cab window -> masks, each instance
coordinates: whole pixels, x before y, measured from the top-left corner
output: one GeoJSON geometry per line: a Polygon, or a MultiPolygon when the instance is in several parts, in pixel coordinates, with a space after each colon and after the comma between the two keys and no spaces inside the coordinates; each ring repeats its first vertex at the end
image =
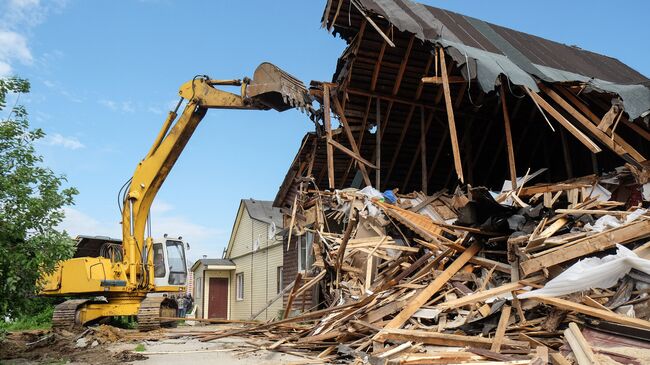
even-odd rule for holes
{"type": "Polygon", "coordinates": [[[170,275],[169,273],[169,285],[184,285],[186,282],[187,271],[184,248],[184,242],[168,240],[166,243],[170,275]]]}
{"type": "Polygon", "coordinates": [[[155,243],[153,246],[153,250],[154,272],[154,277],[159,278],[165,277],[166,271],[164,260],[164,249],[162,243],[155,243]]]}

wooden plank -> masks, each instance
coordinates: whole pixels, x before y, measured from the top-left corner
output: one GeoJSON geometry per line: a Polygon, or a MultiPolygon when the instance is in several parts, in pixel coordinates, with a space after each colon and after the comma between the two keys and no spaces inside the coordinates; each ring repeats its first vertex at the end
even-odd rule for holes
{"type": "Polygon", "coordinates": [[[647,329],[650,329],[650,322],[645,320],[625,316],[599,309],[594,308],[567,300],[559,298],[545,297],[533,297],[528,299],[554,306],[560,309],[576,312],[608,321],[625,325],[647,329]]]}
{"type": "MultiPolygon", "coordinates": [[[[444,78],[439,76],[433,76],[431,77],[422,77],[421,80],[422,83],[437,84],[443,84],[444,80],[444,78]]],[[[449,83],[466,83],[469,81],[465,80],[462,76],[451,76],[447,79],[449,83]]]]}
{"type": "Polygon", "coordinates": [[[456,273],[481,249],[481,245],[479,243],[475,243],[466,250],[451,264],[444,270],[442,274],[433,281],[421,292],[396,316],[383,328],[387,329],[392,329],[401,327],[412,315],[446,284],[449,279],[456,273]]]}
{"type": "Polygon", "coordinates": [[[329,145],[335,147],[349,156],[356,160],[362,164],[374,169],[379,168],[373,164],[360,156],[360,155],[349,149],[338,142],[332,139],[327,141],[329,145]]]}
{"type": "Polygon", "coordinates": [[[415,38],[415,34],[412,34],[410,38],[403,58],[400,64],[393,88],[392,93],[393,95],[397,95],[405,72],[414,42],[415,38]]]}
{"type": "Polygon", "coordinates": [[[574,356],[576,360],[577,365],[595,365],[589,358],[580,345],[579,341],[575,337],[575,336],[571,330],[567,328],[564,332],[564,336],[569,345],[574,356]]]}
{"type": "MultiPolygon", "coordinates": [[[[359,149],[357,145],[344,113],[343,109],[337,97],[333,98],[334,102],[333,104],[336,112],[339,116],[340,120],[342,126],[354,153],[361,158],[361,154],[359,149]]],[[[372,185],[366,168],[363,164],[359,164],[359,170],[361,171],[365,184],[368,186],[372,185]]]]}
{"type": "Polygon", "coordinates": [[[375,188],[380,191],[381,173],[381,137],[382,133],[381,120],[381,105],[380,100],[378,97],[376,100],[376,127],[375,138],[376,144],[375,161],[376,165],[375,176],[375,188]]]}
{"type": "Polygon", "coordinates": [[[580,239],[572,243],[568,246],[550,253],[528,260],[521,263],[522,274],[526,276],[542,269],[590,254],[614,247],[617,243],[624,244],[634,240],[645,238],[650,236],[650,221],[646,220],[641,220],[619,227],[607,230],[597,234],[580,239]]]}
{"type": "Polygon", "coordinates": [[[439,48],[441,71],[443,82],[443,88],[447,114],[453,154],[455,169],[459,180],[464,183],[464,180],[462,166],[455,121],[450,92],[449,82],[445,58],[445,54],[443,48],[439,48]]]}
{"type": "Polygon", "coordinates": [[[582,125],[597,139],[621,157],[628,153],[632,158],[638,162],[642,162],[647,159],[643,156],[624,140],[619,136],[612,138],[602,131],[595,125],[587,119],[584,115],[579,112],[564,99],[553,90],[541,84],[540,88],[566,111],[570,114],[582,125]]]}
{"type": "MultiPolygon", "coordinates": [[[[520,282],[516,282],[512,283],[509,283],[490,289],[465,296],[457,299],[444,302],[437,305],[437,308],[443,310],[463,307],[464,306],[484,301],[492,297],[524,288],[526,285],[520,282]]],[[[542,278],[538,276],[537,280],[534,278],[530,280],[533,281],[541,280],[542,278]]]]}
{"type": "MultiPolygon", "coordinates": [[[[391,160],[386,178],[387,181],[389,181],[392,174],[393,170],[401,149],[402,145],[411,122],[412,117],[416,108],[416,105],[411,105],[403,126],[401,132],[399,139],[395,147],[396,149],[391,160]]],[[[420,82],[417,87],[415,95],[414,100],[419,100],[421,96],[424,84],[420,82]]],[[[433,58],[433,54],[430,54],[424,69],[423,73],[424,75],[428,74],[433,58]]]]}
{"type": "Polygon", "coordinates": [[[491,351],[499,353],[502,345],[505,339],[505,334],[511,312],[511,307],[507,305],[504,305],[501,311],[500,319],[499,320],[496,331],[490,350],[491,351]]]}
{"type": "Polygon", "coordinates": [[[296,292],[299,288],[302,277],[302,273],[298,272],[295,279],[294,284],[288,297],[287,304],[283,314],[283,320],[288,318],[290,312],[292,307],[296,292]]]}
{"type": "Polygon", "coordinates": [[[424,110],[422,107],[420,110],[420,120],[421,118],[420,127],[420,149],[421,171],[421,189],[424,194],[427,194],[428,187],[427,172],[427,162],[426,158],[427,154],[426,149],[426,136],[425,123],[424,110]]]}
{"type": "MultiPolygon", "coordinates": [[[[484,348],[490,348],[493,339],[476,336],[471,336],[448,334],[422,330],[414,330],[396,329],[384,328],[379,334],[386,339],[402,341],[411,341],[417,343],[422,343],[431,345],[454,346],[464,347],[467,346],[472,346],[484,348]]],[[[515,347],[525,347],[529,344],[527,342],[505,339],[503,345],[515,347]]]]}
{"type": "Polygon", "coordinates": [[[591,347],[586,340],[582,334],[576,323],[572,322],[569,325],[569,330],[572,332],[573,336],[577,341],[584,354],[586,355],[589,361],[589,364],[593,364],[597,362],[595,355],[591,347]]]}
{"type": "Polygon", "coordinates": [[[326,272],[327,271],[323,270],[317,275],[311,279],[305,284],[300,287],[300,289],[295,292],[295,296],[297,297],[299,296],[311,288],[315,285],[320,282],[321,279],[325,276],[326,272]]]}
{"type": "Polygon", "coordinates": [[[517,177],[514,153],[513,143],[510,124],[510,119],[507,106],[506,99],[506,91],[504,86],[504,82],[509,82],[505,77],[501,77],[501,83],[500,90],[502,107],[504,120],[504,125],[507,151],[509,172],[512,186],[512,190],[517,190],[517,177]]]}
{"type": "Polygon", "coordinates": [[[328,185],[330,189],[335,189],[334,165],[333,146],[329,142],[333,140],[332,135],[330,115],[330,96],[329,87],[327,84],[323,84],[323,95],[324,111],[323,122],[325,129],[327,137],[326,149],[327,159],[328,181],[328,185]]]}
{"type": "Polygon", "coordinates": [[[599,146],[595,144],[592,140],[578,129],[572,124],[560,113],[547,102],[543,98],[533,91],[525,87],[525,89],[532,99],[542,108],[548,113],[556,120],[570,133],[577,139],[586,147],[593,153],[598,153],[602,151],[599,146]]]}
{"type": "Polygon", "coordinates": [[[550,354],[550,358],[553,365],[570,365],[573,364],[562,355],[558,352],[556,352],[550,354]]]}
{"type": "Polygon", "coordinates": [[[351,1],[351,3],[364,17],[372,26],[384,40],[384,41],[392,47],[395,47],[395,44],[388,37],[368,15],[357,5],[355,1],[351,1]]]}
{"type": "Polygon", "coordinates": [[[606,311],[613,312],[611,309],[606,307],[588,296],[584,296],[582,299],[583,303],[588,306],[598,309],[604,310],[606,311]]]}

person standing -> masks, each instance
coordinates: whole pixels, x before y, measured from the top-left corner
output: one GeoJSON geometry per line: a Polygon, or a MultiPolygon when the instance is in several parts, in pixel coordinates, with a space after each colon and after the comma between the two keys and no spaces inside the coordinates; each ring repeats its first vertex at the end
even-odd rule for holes
{"type": "Polygon", "coordinates": [[[187,301],[184,296],[185,295],[179,295],[177,299],[178,307],[178,317],[183,318],[185,317],[187,301]]]}

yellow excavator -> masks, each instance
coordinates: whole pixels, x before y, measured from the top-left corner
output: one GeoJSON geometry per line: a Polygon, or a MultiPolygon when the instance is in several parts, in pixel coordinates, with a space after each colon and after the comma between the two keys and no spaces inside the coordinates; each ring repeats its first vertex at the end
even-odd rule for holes
{"type": "Polygon", "coordinates": [[[52,273],[41,275],[41,295],[79,298],[68,300],[56,306],[53,315],[53,327],[70,327],[89,324],[111,316],[137,316],[138,328],[142,330],[156,329],[165,324],[164,317],[175,317],[177,306],[175,300],[163,293],[184,292],[187,278],[187,268],[185,256],[186,244],[179,238],[164,237],[156,240],[151,236],[150,208],[158,191],[195,130],[209,109],[280,110],[298,108],[314,116],[309,94],[302,82],[270,63],[262,63],[254,72],[253,79],[233,80],[215,80],[201,74],[179,87],[180,99],[174,111],[170,112],[147,155],[138,164],[132,177],[123,187],[120,202],[122,217],[122,241],[104,237],[78,236],[77,252],[73,258],[60,262],[52,273]],[[240,86],[240,95],[221,90],[220,86],[240,86]],[[185,107],[181,114],[176,114],[184,101],[185,107]]]}

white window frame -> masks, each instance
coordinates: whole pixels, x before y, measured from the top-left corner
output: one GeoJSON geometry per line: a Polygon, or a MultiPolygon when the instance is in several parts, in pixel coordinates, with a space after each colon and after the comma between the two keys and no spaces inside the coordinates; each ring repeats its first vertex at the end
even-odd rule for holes
{"type": "Polygon", "coordinates": [[[314,234],[311,232],[307,232],[302,236],[300,237],[298,247],[298,272],[305,272],[312,268],[311,267],[313,262],[313,244],[314,234]],[[306,256],[306,263],[303,262],[302,257],[302,247],[305,246],[306,256]]]}
{"type": "Polygon", "coordinates": [[[241,272],[240,273],[236,273],[236,300],[239,301],[244,300],[244,291],[245,287],[244,278],[244,274],[245,273],[241,272]]]}

